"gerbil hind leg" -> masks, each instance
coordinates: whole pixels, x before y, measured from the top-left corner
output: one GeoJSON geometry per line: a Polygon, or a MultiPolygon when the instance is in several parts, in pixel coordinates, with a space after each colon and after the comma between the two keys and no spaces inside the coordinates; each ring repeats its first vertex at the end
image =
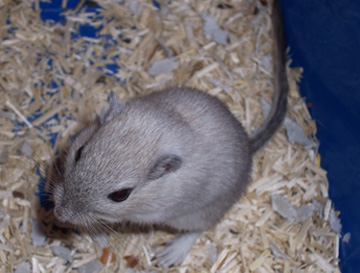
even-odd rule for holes
{"type": "Polygon", "coordinates": [[[200,236],[201,232],[187,232],[182,234],[176,238],[165,243],[166,246],[165,249],[158,253],[157,253],[155,258],[158,262],[159,265],[165,268],[178,265],[182,263],[186,256],[189,252],[197,238],[200,236]]]}

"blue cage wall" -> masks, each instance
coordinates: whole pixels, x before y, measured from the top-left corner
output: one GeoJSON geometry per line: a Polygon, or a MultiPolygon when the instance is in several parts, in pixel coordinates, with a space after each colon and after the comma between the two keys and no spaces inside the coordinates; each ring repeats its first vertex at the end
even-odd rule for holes
{"type": "Polygon", "coordinates": [[[282,0],[283,15],[287,40],[293,61],[293,66],[300,66],[304,68],[303,77],[300,86],[300,92],[312,106],[310,110],[314,120],[316,120],[318,132],[317,136],[320,142],[320,153],[322,157],[322,167],[327,170],[330,187],[329,193],[334,205],[335,209],[341,211],[342,235],[350,232],[350,242],[341,242],[340,247],[341,269],[343,273],[358,273],[360,253],[360,147],[359,143],[360,135],[360,52],[360,1],[354,0],[334,0],[330,1],[318,0],[306,0],[288,1],[282,0]]]}

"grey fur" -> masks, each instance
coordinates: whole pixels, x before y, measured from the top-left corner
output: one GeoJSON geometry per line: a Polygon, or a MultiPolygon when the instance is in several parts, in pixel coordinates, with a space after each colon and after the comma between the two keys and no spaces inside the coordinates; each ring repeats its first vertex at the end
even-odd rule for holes
{"type": "MultiPolygon", "coordinates": [[[[141,224],[149,224],[162,223],[181,230],[204,230],[216,223],[238,198],[246,187],[251,167],[249,140],[242,126],[220,101],[198,90],[181,87],[154,93],[148,96],[135,99],[123,105],[121,113],[97,128],[79,134],[70,149],[65,168],[64,179],[54,190],[55,204],[55,214],[65,221],[70,221],[80,225],[85,215],[110,222],[129,221],[141,224]],[[108,194],[124,188],[135,188],[127,201],[120,203],[115,203],[107,198],[108,194]],[[84,145],[79,161],[75,163],[75,152],[84,145]],[[172,162],[169,170],[158,171],[168,162],[172,162]],[[69,213],[69,219],[64,219],[66,214],[60,212],[63,208],[69,213]]],[[[112,115],[112,110],[117,111],[110,106],[108,116],[112,115]]]]}
{"type": "MultiPolygon", "coordinates": [[[[280,74],[275,79],[276,93],[272,112],[262,128],[250,140],[240,123],[219,100],[199,90],[182,87],[176,87],[131,100],[124,104],[118,102],[112,91],[108,98],[109,105],[101,114],[99,123],[95,123],[80,133],[71,146],[66,162],[62,181],[54,187],[55,216],[61,221],[83,226],[105,221],[110,223],[127,221],[140,224],[163,224],[185,232],[158,255],[160,264],[166,267],[181,262],[200,233],[216,224],[239,198],[247,186],[251,169],[252,154],[256,151],[271,137],[282,122],[286,109],[287,84],[282,42],[278,42],[279,60],[275,59],[275,72],[280,74]],[[127,200],[117,203],[108,198],[108,194],[126,188],[133,189],[127,200]],[[83,147],[79,160],[75,163],[75,155],[80,147],[83,147]]],[[[281,32],[282,24],[274,25],[275,33],[281,32]]],[[[282,22],[276,19],[275,24],[282,22]]],[[[275,35],[278,39],[284,36],[275,35]]],[[[277,17],[281,14],[274,12],[277,17]]]]}

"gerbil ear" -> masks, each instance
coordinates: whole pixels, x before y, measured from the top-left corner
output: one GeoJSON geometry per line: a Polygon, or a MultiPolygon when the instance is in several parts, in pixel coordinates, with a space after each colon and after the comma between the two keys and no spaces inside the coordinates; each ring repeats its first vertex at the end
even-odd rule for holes
{"type": "Polygon", "coordinates": [[[101,125],[111,120],[112,119],[121,112],[124,106],[124,104],[120,103],[117,98],[114,91],[111,90],[107,97],[108,105],[102,109],[99,119],[101,125]]]}
{"type": "Polygon", "coordinates": [[[149,173],[148,178],[149,179],[151,180],[159,178],[168,173],[173,172],[174,172],[180,168],[183,162],[182,158],[180,156],[172,154],[168,154],[166,155],[160,156],[156,161],[149,173]]]}

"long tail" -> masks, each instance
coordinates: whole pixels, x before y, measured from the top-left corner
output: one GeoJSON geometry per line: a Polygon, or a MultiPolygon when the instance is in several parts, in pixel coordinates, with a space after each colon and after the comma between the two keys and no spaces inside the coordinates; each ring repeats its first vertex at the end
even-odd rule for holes
{"type": "Polygon", "coordinates": [[[266,144],[276,132],[284,120],[287,108],[287,96],[289,87],[288,86],[286,71],[286,48],[283,25],[281,10],[280,0],[273,0],[272,21],[272,26],[275,46],[274,47],[274,97],[272,107],[263,125],[254,132],[250,139],[251,149],[251,153],[253,154],[266,144]]]}

